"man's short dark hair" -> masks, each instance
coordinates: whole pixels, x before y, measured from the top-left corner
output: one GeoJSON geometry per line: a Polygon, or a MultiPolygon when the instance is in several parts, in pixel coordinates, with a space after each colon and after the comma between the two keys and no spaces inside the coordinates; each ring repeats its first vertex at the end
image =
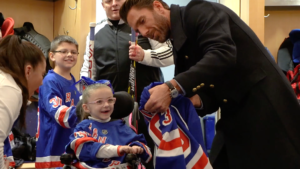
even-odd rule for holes
{"type": "Polygon", "coordinates": [[[120,16],[124,22],[128,23],[127,18],[128,13],[130,9],[134,7],[134,8],[139,9],[146,8],[150,10],[153,10],[153,2],[156,1],[160,2],[163,6],[166,9],[170,9],[169,7],[164,1],[160,0],[126,0],[122,6],[121,5],[120,12],[120,16]]]}

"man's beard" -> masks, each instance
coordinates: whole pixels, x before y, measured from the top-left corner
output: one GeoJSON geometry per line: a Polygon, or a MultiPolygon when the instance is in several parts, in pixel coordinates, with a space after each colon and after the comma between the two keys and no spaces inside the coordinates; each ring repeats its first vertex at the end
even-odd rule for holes
{"type": "Polygon", "coordinates": [[[165,40],[166,42],[168,38],[169,40],[170,34],[170,29],[169,31],[168,21],[165,17],[158,14],[154,11],[153,14],[154,20],[156,21],[157,27],[156,32],[157,30],[160,34],[158,38],[159,39],[155,39],[161,43],[165,42],[165,40]]]}

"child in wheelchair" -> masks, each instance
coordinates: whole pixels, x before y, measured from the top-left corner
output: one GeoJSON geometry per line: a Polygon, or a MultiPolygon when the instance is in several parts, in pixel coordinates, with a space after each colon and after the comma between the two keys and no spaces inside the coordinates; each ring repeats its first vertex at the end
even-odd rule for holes
{"type": "Polygon", "coordinates": [[[79,168],[105,168],[109,169],[118,168],[124,168],[128,169],[133,167],[128,163],[126,163],[124,154],[135,154],[147,163],[152,157],[150,149],[146,145],[145,137],[141,134],[136,134],[132,129],[127,126],[123,120],[119,120],[111,119],[111,115],[114,109],[114,105],[116,100],[113,96],[112,89],[104,84],[97,83],[87,87],[83,92],[82,97],[82,121],[78,124],[74,130],[74,134],[70,136],[70,141],[66,148],[66,153],[74,154],[79,162],[73,165],[79,168]]]}

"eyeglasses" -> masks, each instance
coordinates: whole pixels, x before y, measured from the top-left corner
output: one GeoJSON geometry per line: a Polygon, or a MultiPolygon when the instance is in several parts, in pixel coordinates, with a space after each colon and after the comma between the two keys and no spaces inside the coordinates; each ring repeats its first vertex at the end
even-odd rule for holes
{"type": "Polygon", "coordinates": [[[102,106],[106,103],[108,103],[110,105],[114,104],[116,100],[116,98],[110,98],[106,99],[101,99],[91,102],[86,103],[89,104],[95,104],[101,106],[102,106]]]}
{"type": "Polygon", "coordinates": [[[71,51],[65,50],[62,50],[58,51],[52,51],[55,53],[61,53],[62,55],[66,55],[70,53],[72,54],[70,55],[77,56],[79,53],[76,51],[71,51]]]}

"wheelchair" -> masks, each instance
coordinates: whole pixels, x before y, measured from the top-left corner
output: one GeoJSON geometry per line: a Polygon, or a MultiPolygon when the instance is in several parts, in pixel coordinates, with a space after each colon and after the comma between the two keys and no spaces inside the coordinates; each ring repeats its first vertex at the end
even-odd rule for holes
{"type": "MultiPolygon", "coordinates": [[[[114,110],[111,116],[112,119],[121,119],[127,117],[132,113],[132,121],[134,122],[129,122],[129,124],[131,124],[135,125],[136,121],[135,117],[136,118],[139,117],[138,104],[134,102],[132,98],[128,93],[123,91],[119,91],[114,93],[114,97],[116,98],[116,102],[114,106],[114,110]]],[[[75,161],[76,163],[76,158],[74,154],[61,154],[60,159],[61,163],[64,164],[64,169],[66,169],[77,168],[73,165],[75,161]]],[[[137,167],[140,163],[140,161],[136,155],[132,154],[127,154],[125,158],[126,163],[133,169],[137,169],[137,167]]],[[[81,119],[81,114],[80,112],[82,103],[80,100],[76,107],[76,113],[79,119],[81,119]]],[[[115,169],[121,169],[116,166],[115,169]]]]}
{"type": "MultiPolygon", "coordinates": [[[[74,160],[75,158],[73,154],[64,154],[60,156],[61,163],[65,165],[63,168],[64,169],[71,169],[75,167],[71,166],[74,164],[74,160]]],[[[137,167],[139,164],[140,163],[139,160],[135,154],[127,154],[125,158],[125,161],[130,165],[132,169],[137,169],[137,167]]],[[[115,169],[121,169],[123,168],[118,168],[118,166],[116,166],[115,169]]]]}

